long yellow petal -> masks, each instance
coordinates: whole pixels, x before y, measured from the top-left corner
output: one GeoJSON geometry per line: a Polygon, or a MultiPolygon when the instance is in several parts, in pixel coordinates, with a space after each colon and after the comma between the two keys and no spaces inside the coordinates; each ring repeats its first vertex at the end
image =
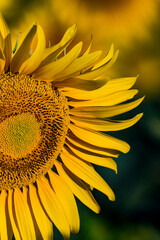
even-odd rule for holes
{"type": "Polygon", "coordinates": [[[88,119],[76,117],[74,116],[70,117],[71,121],[75,123],[78,127],[79,126],[83,128],[90,129],[97,131],[116,131],[125,129],[130,127],[135,124],[135,123],[139,121],[139,120],[143,115],[143,113],[141,113],[130,119],[126,120],[110,120],[92,119],[88,119]]]}
{"type": "Polygon", "coordinates": [[[22,74],[27,75],[31,73],[35,70],[37,69],[40,64],[42,60],[42,54],[45,48],[45,44],[46,44],[45,40],[45,36],[43,31],[40,25],[38,25],[37,28],[38,40],[37,45],[35,50],[32,54],[21,66],[19,70],[19,73],[22,74]]]}
{"type": "Polygon", "coordinates": [[[29,195],[29,191],[27,187],[25,186],[23,186],[23,195],[24,199],[27,203],[29,208],[33,223],[35,231],[36,237],[36,239],[38,239],[42,240],[42,236],[39,229],[33,213],[30,200],[29,195]]]}
{"type": "Polygon", "coordinates": [[[93,211],[97,213],[101,212],[100,211],[100,208],[98,204],[94,198],[92,194],[86,186],[86,184],[80,179],[75,176],[70,172],[69,172],[67,168],[57,161],[55,163],[57,170],[59,174],[64,180],[68,185],[73,193],[81,202],[88,207],[93,211]]]}
{"type": "Polygon", "coordinates": [[[85,55],[89,54],[91,47],[93,39],[93,38],[92,34],[91,37],[90,42],[87,48],[84,52],[83,55],[85,55]]]}
{"type": "Polygon", "coordinates": [[[84,107],[93,106],[112,106],[123,102],[132,99],[138,92],[138,90],[133,89],[131,90],[127,90],[116,92],[112,94],[110,94],[105,97],[91,100],[87,101],[70,101],[69,104],[70,106],[77,107],[81,107],[86,106],[84,107]]]}
{"type": "Polygon", "coordinates": [[[15,207],[14,203],[13,194],[14,194],[12,189],[11,189],[9,190],[8,191],[8,207],[9,215],[11,223],[11,224],[15,238],[17,240],[22,240],[22,239],[18,225],[15,213],[15,207]]]}
{"type": "Polygon", "coordinates": [[[114,45],[112,44],[110,48],[108,53],[105,58],[100,61],[96,64],[94,66],[92,69],[93,70],[97,69],[104,65],[109,61],[110,61],[114,54],[114,45]]]}
{"type": "Polygon", "coordinates": [[[116,149],[114,150],[120,151],[124,153],[126,153],[130,150],[130,146],[125,142],[116,138],[113,137],[106,134],[101,133],[91,130],[86,130],[82,128],[76,126],[72,124],[70,124],[70,128],[73,133],[79,138],[93,145],[103,148],[116,149]]]}
{"type": "Polygon", "coordinates": [[[67,67],[69,68],[67,68],[60,74],[59,75],[57,79],[56,78],[56,82],[58,80],[63,80],[72,76],[78,72],[79,72],[87,67],[88,67],[94,63],[99,57],[101,55],[102,51],[99,51],[85,55],[82,55],[82,56],[78,58],[67,67]]]}
{"type": "Polygon", "coordinates": [[[11,60],[12,49],[11,40],[11,36],[10,31],[6,22],[1,13],[0,14],[0,30],[3,40],[3,45],[4,43],[3,50],[5,57],[6,60],[5,71],[9,70],[8,69],[9,64],[11,60]]]}
{"type": "Polygon", "coordinates": [[[103,106],[80,107],[74,108],[70,110],[70,114],[81,117],[94,118],[106,118],[115,116],[129,111],[135,108],[143,101],[144,97],[143,97],[139,99],[129,103],[123,104],[116,106],[107,107],[103,106]]]}
{"type": "Polygon", "coordinates": [[[66,151],[64,150],[61,154],[61,158],[66,167],[77,176],[87,183],[95,188],[100,191],[107,195],[110,200],[113,201],[115,200],[115,196],[112,190],[108,185],[101,177],[93,168],[83,161],[70,154],[66,151]]]}
{"type": "Polygon", "coordinates": [[[70,189],[63,179],[58,175],[52,171],[49,171],[48,173],[49,175],[51,184],[57,196],[63,207],[68,219],[70,226],[71,232],[74,233],[78,233],[80,225],[80,223],[78,211],[75,199],[70,189]]]}
{"type": "Polygon", "coordinates": [[[5,239],[7,240],[11,240],[13,235],[13,234],[10,223],[9,219],[7,203],[7,194],[5,190],[2,190],[0,196],[0,239],[5,240],[5,239]]]}
{"type": "Polygon", "coordinates": [[[81,50],[82,46],[82,42],[79,42],[76,46],[71,49],[66,55],[56,61],[53,62],[45,66],[40,68],[35,71],[34,76],[37,79],[52,80],[56,80],[61,72],[69,66],[78,56],[81,50]]]}
{"type": "Polygon", "coordinates": [[[97,154],[97,155],[93,153],[87,151],[81,148],[79,148],[72,144],[68,142],[66,142],[67,146],[71,149],[74,154],[76,154],[77,158],[79,157],[82,160],[93,163],[94,164],[98,165],[112,169],[117,173],[117,165],[115,161],[111,158],[102,156],[97,154]]]}
{"type": "Polygon", "coordinates": [[[90,91],[95,90],[101,87],[107,83],[107,80],[105,79],[94,80],[96,81],[89,80],[85,80],[76,78],[72,77],[74,78],[69,78],[62,81],[58,81],[54,83],[54,87],[55,86],[59,88],[62,88],[67,87],[65,88],[70,88],[74,89],[73,88],[77,89],[86,90],[90,91]]]}
{"type": "Polygon", "coordinates": [[[5,37],[4,42],[4,50],[3,50],[5,57],[5,71],[7,71],[10,63],[11,62],[12,52],[12,46],[11,39],[11,35],[10,33],[5,37]]]}
{"type": "Polygon", "coordinates": [[[78,138],[70,132],[68,136],[67,137],[66,141],[68,141],[76,146],[84,149],[89,152],[97,154],[108,157],[113,157],[117,158],[119,154],[119,151],[118,151],[111,149],[106,148],[102,148],[92,145],[91,144],[81,140],[82,139],[78,138]]]}
{"type": "Polygon", "coordinates": [[[34,227],[33,222],[27,201],[25,198],[24,194],[19,190],[21,189],[16,188],[14,192],[14,199],[15,209],[15,213],[17,220],[19,228],[22,238],[22,239],[26,240],[31,239],[35,240],[36,238],[35,231],[34,227]]]}
{"type": "Polygon", "coordinates": [[[0,47],[3,51],[4,47],[4,41],[1,31],[0,32],[0,47]]]}
{"type": "Polygon", "coordinates": [[[43,239],[52,240],[53,238],[53,227],[52,223],[46,215],[43,209],[39,199],[37,189],[32,185],[34,184],[30,184],[29,187],[29,195],[31,203],[31,205],[36,221],[40,231],[43,238],[43,239]]]}
{"type": "Polygon", "coordinates": [[[91,71],[84,73],[77,77],[79,78],[89,80],[93,79],[93,80],[97,78],[98,77],[103,76],[110,67],[111,69],[111,67],[115,62],[118,56],[119,51],[116,51],[112,58],[110,58],[112,59],[100,67],[92,70],[91,68],[91,71]]]}
{"type": "Polygon", "coordinates": [[[0,49],[0,73],[1,75],[4,71],[5,63],[5,57],[3,52],[1,48],[0,49]]]}
{"type": "Polygon", "coordinates": [[[75,36],[76,34],[77,29],[77,25],[75,24],[73,25],[69,28],[68,28],[63,37],[61,41],[57,44],[44,50],[43,59],[43,60],[40,66],[41,67],[54,61],[56,57],[58,57],[61,52],[68,46],[75,36]]]}
{"type": "Polygon", "coordinates": [[[32,24],[24,33],[21,37],[20,41],[19,42],[18,47],[14,55],[13,56],[10,67],[11,72],[18,72],[20,67],[26,59],[30,58],[29,57],[30,49],[32,41],[36,33],[37,29],[37,25],[32,24]]]}
{"type": "Polygon", "coordinates": [[[70,233],[69,224],[63,208],[52,188],[51,188],[49,183],[47,179],[43,178],[39,179],[41,180],[37,180],[38,188],[38,193],[44,208],[46,211],[51,220],[53,221],[55,225],[59,230],[65,239],[69,239],[70,235],[70,233]]]}
{"type": "Polygon", "coordinates": [[[81,100],[87,100],[91,99],[100,98],[107,96],[107,95],[115,93],[120,91],[124,91],[130,89],[134,84],[137,78],[138,77],[132,77],[128,78],[122,78],[109,80],[105,85],[98,89],[91,91],[78,90],[76,89],[73,91],[72,87],[71,89],[67,88],[63,88],[65,96],[81,100]]]}
{"type": "Polygon", "coordinates": [[[0,30],[2,34],[2,37],[5,38],[10,32],[7,24],[2,14],[0,12],[0,30]]]}

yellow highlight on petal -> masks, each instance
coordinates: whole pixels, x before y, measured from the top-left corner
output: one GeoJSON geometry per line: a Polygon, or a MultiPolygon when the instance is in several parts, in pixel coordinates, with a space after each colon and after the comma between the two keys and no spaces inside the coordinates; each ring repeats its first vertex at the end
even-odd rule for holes
{"type": "Polygon", "coordinates": [[[16,116],[12,116],[6,119],[0,123],[0,151],[2,151],[4,155],[5,154],[13,157],[14,158],[21,158],[32,152],[37,146],[41,138],[41,134],[39,124],[37,120],[36,119],[35,115],[28,113],[23,113],[16,116]]]}

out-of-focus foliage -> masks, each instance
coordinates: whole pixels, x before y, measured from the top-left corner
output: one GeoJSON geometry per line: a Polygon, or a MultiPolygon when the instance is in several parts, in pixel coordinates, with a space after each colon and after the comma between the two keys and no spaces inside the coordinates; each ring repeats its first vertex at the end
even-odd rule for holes
{"type": "MultiPolygon", "coordinates": [[[[110,202],[103,196],[95,192],[97,199],[101,206],[102,210],[101,214],[97,216],[79,203],[81,219],[81,229],[79,234],[71,237],[72,240],[78,239],[105,240],[160,240],[160,235],[157,217],[160,213],[160,209],[159,205],[160,199],[159,191],[160,185],[160,155],[159,151],[160,145],[160,51],[160,21],[159,17],[160,9],[160,0],[103,0],[98,1],[92,0],[31,0],[2,0],[0,3],[0,8],[13,32],[14,36],[13,41],[14,46],[17,36],[22,31],[35,20],[42,25],[46,35],[48,44],[50,40],[52,45],[58,42],[69,25],[74,23],[78,23],[78,32],[75,41],[84,40],[84,49],[89,43],[91,34],[93,34],[93,50],[99,49],[108,50],[112,42],[115,43],[115,47],[120,49],[120,53],[117,61],[115,65],[107,74],[112,77],[127,76],[133,76],[140,75],[137,81],[137,85],[141,96],[145,93],[146,97],[141,107],[141,111],[144,112],[144,116],[138,124],[130,129],[124,130],[114,135],[128,141],[131,146],[131,151],[126,156],[122,155],[117,161],[118,167],[118,175],[114,175],[111,171],[101,168],[97,168],[103,177],[110,180],[109,183],[116,193],[116,202],[110,202]]],[[[127,119],[135,114],[136,112],[131,112],[127,119]]],[[[57,232],[58,239],[61,239],[57,232]]]]}

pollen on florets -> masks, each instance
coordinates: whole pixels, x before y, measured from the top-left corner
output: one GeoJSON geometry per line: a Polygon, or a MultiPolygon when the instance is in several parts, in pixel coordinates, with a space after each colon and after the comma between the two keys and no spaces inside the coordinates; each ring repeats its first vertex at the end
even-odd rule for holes
{"type": "Polygon", "coordinates": [[[36,80],[32,77],[8,73],[0,75],[0,189],[8,189],[27,185],[46,173],[53,165],[55,160],[62,149],[68,129],[69,119],[69,112],[66,98],[63,95],[60,91],[52,87],[50,83],[36,80]]]}

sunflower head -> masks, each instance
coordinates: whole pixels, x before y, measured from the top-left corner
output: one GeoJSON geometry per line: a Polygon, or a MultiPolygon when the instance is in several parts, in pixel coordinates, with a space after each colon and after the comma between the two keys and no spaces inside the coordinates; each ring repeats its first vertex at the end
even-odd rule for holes
{"type": "Polygon", "coordinates": [[[40,25],[33,24],[21,35],[16,47],[12,51],[10,31],[4,19],[0,15],[0,40],[1,44],[0,51],[0,210],[5,228],[0,220],[0,227],[1,239],[10,239],[14,233],[15,239],[53,239],[52,221],[67,240],[71,232],[76,234],[79,230],[79,216],[74,195],[95,212],[99,213],[100,207],[90,192],[95,188],[107,195],[110,200],[116,200],[113,191],[94,169],[92,163],[112,169],[117,173],[117,166],[112,157],[118,157],[120,152],[127,153],[130,147],[127,143],[103,132],[121,130],[133,125],[141,118],[142,113],[128,120],[114,120],[110,118],[131,110],[140,104],[142,98],[132,102],[125,102],[133,98],[138,90],[129,90],[136,81],[136,77],[112,79],[108,80],[107,71],[117,59],[118,51],[114,52],[113,44],[107,55],[99,61],[96,60],[101,56],[101,51],[90,53],[91,43],[82,54],[82,41],[73,47],[70,51],[66,52],[67,47],[73,39],[76,33],[76,25],[71,26],[58,44],[46,48],[45,36],[40,25]]]}

